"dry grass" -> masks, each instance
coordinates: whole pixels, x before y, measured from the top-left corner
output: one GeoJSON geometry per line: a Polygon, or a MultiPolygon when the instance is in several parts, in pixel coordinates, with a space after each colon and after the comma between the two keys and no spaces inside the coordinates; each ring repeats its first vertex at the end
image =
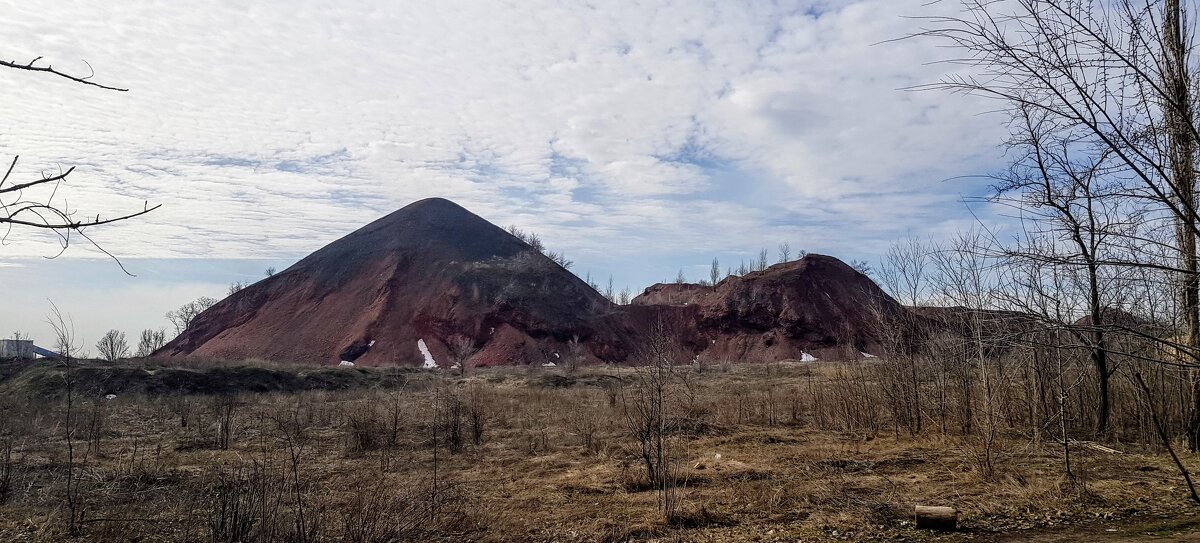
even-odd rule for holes
{"type": "MultiPolygon", "coordinates": [[[[735,365],[727,371],[684,372],[672,395],[672,454],[681,504],[665,518],[640,466],[615,390],[630,384],[629,369],[584,369],[571,374],[523,369],[482,370],[466,377],[365,380],[371,388],[262,394],[166,396],[127,394],[109,402],[92,392],[79,399],[73,424],[82,511],[78,534],[66,534],[66,425],[60,400],[8,392],[0,425],[0,462],[7,442],[13,450],[0,475],[9,481],[0,514],[0,541],[394,541],[878,541],[1053,539],[1057,541],[1138,540],[1149,533],[1184,539],[1199,534],[1176,472],[1161,453],[1125,446],[1118,456],[1075,447],[1076,484],[1065,483],[1057,444],[1033,441],[1014,431],[1001,434],[996,475],[980,476],[972,436],[874,433],[838,414],[839,405],[853,405],[838,381],[848,368],[829,365],[735,365]],[[963,533],[940,535],[917,532],[907,517],[914,504],[953,505],[963,511],[963,533]]],[[[1200,466],[1200,456],[1184,460],[1200,466]]]]}

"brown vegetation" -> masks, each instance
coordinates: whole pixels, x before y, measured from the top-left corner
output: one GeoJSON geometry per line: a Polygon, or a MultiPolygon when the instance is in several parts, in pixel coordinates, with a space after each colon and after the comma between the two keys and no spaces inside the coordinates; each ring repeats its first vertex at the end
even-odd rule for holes
{"type": "MultiPolygon", "coordinates": [[[[1030,537],[1140,540],[1144,532],[1196,534],[1191,510],[1170,460],[1155,448],[1141,400],[1129,382],[1118,388],[1113,430],[1128,442],[1108,448],[1084,440],[1092,426],[1084,410],[1066,420],[1072,477],[1062,474],[1064,442],[1040,415],[1059,408],[1037,390],[1047,384],[1016,360],[1000,376],[1013,384],[994,404],[996,428],[985,451],[983,380],[938,376],[938,366],[919,365],[924,431],[910,432],[910,409],[892,398],[896,383],[890,362],[857,361],[724,366],[700,373],[686,365],[564,370],[483,369],[465,377],[426,372],[405,372],[408,378],[365,380],[346,390],[191,395],[123,394],[109,401],[84,372],[75,374],[76,396],[68,418],[64,399],[24,393],[28,384],[61,378],[66,367],[6,368],[0,438],[0,540],[57,541],[72,529],[82,541],[697,541],[928,540],[911,522],[914,505],[950,505],[962,511],[962,533],[939,536],[953,540],[1024,540],[1030,537]],[[73,467],[68,469],[68,443],[73,443],[73,467]]],[[[1068,381],[1086,378],[1087,359],[1065,361],[1068,381]]],[[[671,359],[670,340],[649,347],[645,356],[671,359]]],[[[1150,383],[1184,386],[1180,377],[1148,372],[1150,383]]],[[[348,368],[330,371],[368,373],[392,370],[348,368]]],[[[302,373],[313,368],[263,368],[302,373]]]]}

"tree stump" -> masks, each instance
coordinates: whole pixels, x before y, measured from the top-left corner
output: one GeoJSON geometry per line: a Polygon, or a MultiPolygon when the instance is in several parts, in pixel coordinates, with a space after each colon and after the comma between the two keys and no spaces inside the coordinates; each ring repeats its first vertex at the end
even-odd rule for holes
{"type": "Polygon", "coordinates": [[[958,511],[953,507],[930,506],[917,505],[915,508],[915,515],[916,527],[919,529],[924,529],[944,531],[953,531],[957,529],[958,517],[958,511]]]}

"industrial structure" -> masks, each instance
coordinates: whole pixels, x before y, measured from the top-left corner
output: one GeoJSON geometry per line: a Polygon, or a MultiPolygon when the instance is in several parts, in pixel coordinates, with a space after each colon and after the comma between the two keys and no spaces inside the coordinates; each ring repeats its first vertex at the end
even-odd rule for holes
{"type": "Polygon", "coordinates": [[[32,340],[14,339],[0,339],[0,358],[35,358],[34,345],[32,340]]]}
{"type": "Polygon", "coordinates": [[[32,359],[37,357],[56,358],[57,356],[54,352],[34,345],[33,340],[21,339],[0,339],[0,359],[32,359]]]}

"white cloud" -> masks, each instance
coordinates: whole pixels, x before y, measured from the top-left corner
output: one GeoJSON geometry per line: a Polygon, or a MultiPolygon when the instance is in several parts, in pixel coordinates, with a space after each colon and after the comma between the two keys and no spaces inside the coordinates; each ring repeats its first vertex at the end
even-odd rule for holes
{"type": "MultiPolygon", "coordinates": [[[[422,196],[449,196],[499,224],[512,222],[541,231],[552,245],[585,258],[630,258],[666,247],[717,252],[805,237],[810,245],[881,243],[907,231],[929,228],[959,208],[955,191],[936,180],[986,167],[998,134],[995,120],[974,115],[983,106],[960,98],[897,89],[936,79],[946,67],[926,64],[947,54],[917,40],[874,45],[916,30],[903,16],[930,12],[924,0],[866,0],[858,2],[603,2],[590,6],[546,1],[504,5],[488,2],[387,3],[315,0],[187,4],[161,0],[130,5],[79,1],[18,3],[11,7],[0,54],[18,60],[44,55],[59,68],[82,72],[87,58],[100,81],[131,87],[130,93],[106,92],[35,74],[0,71],[0,115],[7,120],[0,147],[23,154],[19,174],[28,178],[43,168],[79,164],[66,191],[72,204],[89,213],[139,209],[145,199],[164,207],[141,221],[94,232],[107,249],[128,257],[281,257],[302,255],[377,217],[422,196]]],[[[11,236],[5,255],[38,256],[53,252],[38,236],[11,236]]]]}

